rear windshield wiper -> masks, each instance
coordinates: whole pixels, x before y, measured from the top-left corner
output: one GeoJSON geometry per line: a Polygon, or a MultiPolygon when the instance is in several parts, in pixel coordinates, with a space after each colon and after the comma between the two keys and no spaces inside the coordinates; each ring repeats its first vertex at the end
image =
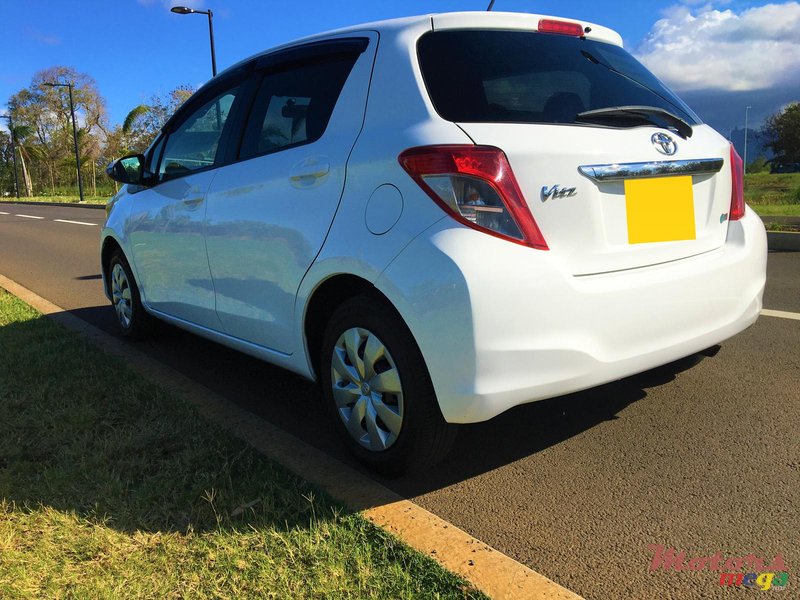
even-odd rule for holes
{"type": "Polygon", "coordinates": [[[676,115],[662,108],[650,106],[631,105],[627,106],[610,107],[586,111],[576,114],[576,121],[593,121],[612,120],[616,119],[623,122],[630,121],[650,123],[660,126],[662,125],[659,121],[665,122],[681,136],[685,139],[691,137],[693,131],[691,125],[676,115]]]}

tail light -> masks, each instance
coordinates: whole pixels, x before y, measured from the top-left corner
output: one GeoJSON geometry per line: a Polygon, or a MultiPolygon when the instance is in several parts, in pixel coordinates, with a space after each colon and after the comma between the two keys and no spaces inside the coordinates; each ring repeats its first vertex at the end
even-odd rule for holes
{"type": "Polygon", "coordinates": [[[411,148],[401,153],[398,159],[401,165],[424,191],[453,218],[470,227],[497,237],[538,249],[547,250],[547,245],[526,203],[503,150],[489,146],[453,145],[440,145],[411,148]]]}
{"type": "Polygon", "coordinates": [[[731,176],[732,189],[731,194],[731,201],[729,213],[729,220],[737,220],[743,218],[745,211],[745,207],[743,185],[743,172],[744,166],[741,158],[736,151],[732,143],[731,145],[730,152],[731,176]]]}

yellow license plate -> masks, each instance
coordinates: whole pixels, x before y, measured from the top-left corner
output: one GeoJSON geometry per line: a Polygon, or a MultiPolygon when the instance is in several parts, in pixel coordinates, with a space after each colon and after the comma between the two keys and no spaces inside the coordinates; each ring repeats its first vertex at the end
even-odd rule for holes
{"type": "Polygon", "coordinates": [[[671,241],[696,240],[693,192],[691,176],[678,176],[676,177],[649,178],[625,180],[624,184],[629,244],[671,241]]]}

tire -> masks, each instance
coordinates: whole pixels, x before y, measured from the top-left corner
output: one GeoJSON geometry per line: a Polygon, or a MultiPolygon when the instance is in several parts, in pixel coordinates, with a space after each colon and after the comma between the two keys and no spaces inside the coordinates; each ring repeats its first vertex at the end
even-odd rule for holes
{"type": "Polygon", "coordinates": [[[129,264],[121,251],[117,249],[112,256],[109,265],[108,280],[109,290],[112,296],[112,306],[114,307],[121,334],[129,339],[138,340],[144,339],[152,334],[154,327],[154,318],[146,312],[142,305],[138,287],[129,264]]]}
{"type": "Polygon", "coordinates": [[[392,309],[378,299],[368,296],[358,296],[345,302],[336,309],[328,323],[322,346],[320,378],[326,406],[340,435],[350,451],[358,460],[374,470],[386,475],[397,475],[430,467],[446,455],[455,439],[457,427],[446,422],[442,416],[424,359],[406,325],[392,309]]]}

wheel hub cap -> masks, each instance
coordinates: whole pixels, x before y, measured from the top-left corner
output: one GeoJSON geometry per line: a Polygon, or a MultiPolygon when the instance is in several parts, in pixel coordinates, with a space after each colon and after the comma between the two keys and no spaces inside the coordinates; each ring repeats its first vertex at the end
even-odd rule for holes
{"type": "Polygon", "coordinates": [[[127,276],[123,267],[119,264],[115,264],[112,270],[111,277],[111,282],[112,302],[118,319],[123,328],[127,328],[130,326],[132,313],[131,292],[127,276]]]}
{"type": "Polygon", "coordinates": [[[362,446],[373,451],[384,451],[395,443],[402,427],[404,411],[403,394],[400,376],[392,356],[379,338],[365,328],[351,328],[342,333],[334,347],[331,368],[331,380],[334,399],[338,413],[351,437],[362,446]]]}

